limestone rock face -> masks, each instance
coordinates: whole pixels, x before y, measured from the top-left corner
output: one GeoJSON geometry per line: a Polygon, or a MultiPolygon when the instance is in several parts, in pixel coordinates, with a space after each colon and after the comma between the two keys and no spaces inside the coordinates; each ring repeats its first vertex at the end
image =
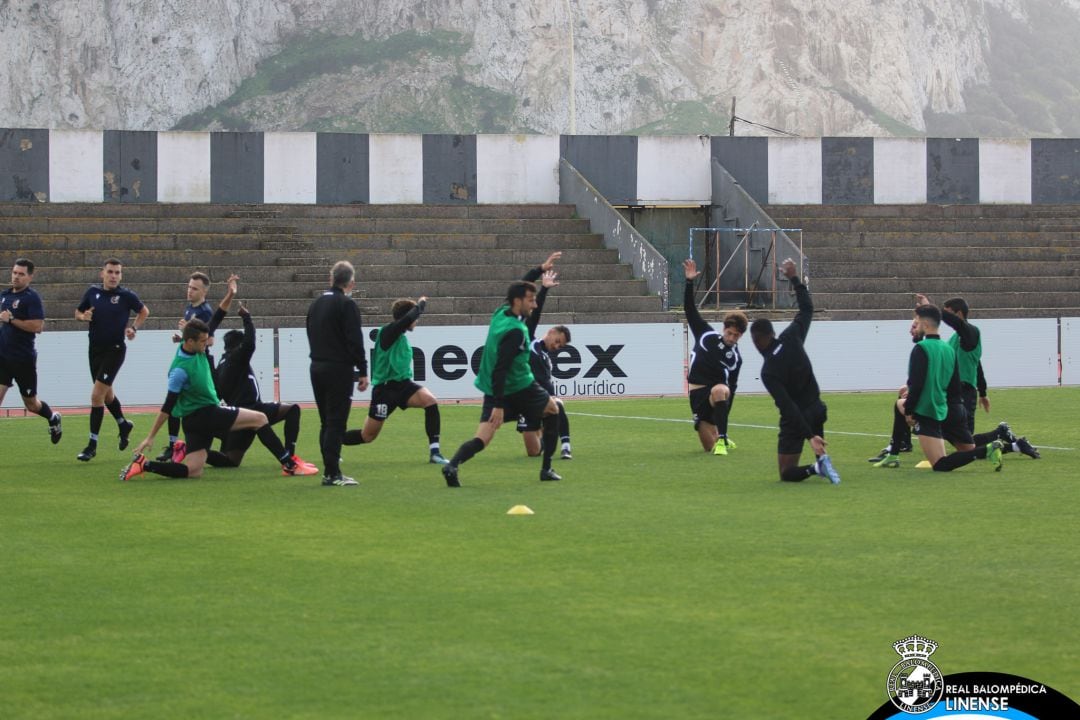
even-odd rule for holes
{"type": "MultiPolygon", "coordinates": [[[[63,2],[0,0],[0,53],[6,56],[0,75],[0,126],[67,128],[168,129],[206,109],[225,106],[242,127],[264,130],[341,129],[373,131],[599,133],[686,131],[697,124],[712,130],[726,126],[732,96],[738,97],[737,116],[803,135],[926,133],[927,119],[971,114],[971,97],[997,125],[973,122],[1016,134],[1061,134],[1060,108],[1029,128],[1006,96],[994,87],[996,60],[1051,7],[1063,38],[1080,29],[1080,0],[529,0],[160,0],[67,0],[63,2]],[[366,56],[258,86],[239,94],[242,84],[275,58],[287,58],[295,69],[297,48],[311,50],[311,38],[353,37],[373,45],[406,34],[423,36],[442,31],[462,39],[461,53],[442,54],[421,48],[380,59],[366,56]]],[[[237,126],[212,113],[185,125],[212,128],[237,126]]],[[[1071,74],[1070,68],[1040,68],[1031,72],[1071,74]]],[[[760,134],[765,130],[741,124],[739,134],[760,134]]],[[[1040,31],[1043,44],[1059,42],[1040,31]]]]}

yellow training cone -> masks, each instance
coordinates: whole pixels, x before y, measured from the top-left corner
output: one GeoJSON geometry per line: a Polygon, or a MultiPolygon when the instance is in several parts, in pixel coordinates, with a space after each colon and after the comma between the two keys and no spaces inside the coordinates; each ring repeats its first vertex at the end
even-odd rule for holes
{"type": "Polygon", "coordinates": [[[515,505],[507,511],[507,515],[533,515],[534,511],[527,506],[523,505],[515,505]]]}
{"type": "Polygon", "coordinates": [[[915,466],[918,469],[929,469],[932,467],[928,460],[924,460],[920,462],[915,466]]]}

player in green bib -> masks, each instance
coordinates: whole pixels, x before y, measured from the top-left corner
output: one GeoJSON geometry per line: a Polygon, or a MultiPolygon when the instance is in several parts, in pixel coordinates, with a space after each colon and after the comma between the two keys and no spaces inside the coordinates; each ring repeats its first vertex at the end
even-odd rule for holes
{"type": "Polygon", "coordinates": [[[440,453],[440,412],[437,399],[431,391],[413,381],[413,350],[405,334],[415,329],[419,318],[426,308],[427,298],[421,297],[415,302],[409,299],[399,299],[390,307],[393,321],[383,326],[377,331],[372,355],[371,374],[372,391],[368,415],[361,430],[350,430],[345,433],[343,445],[354,445],[371,443],[378,437],[385,421],[396,409],[423,408],[425,412],[425,428],[429,445],[429,463],[444,464],[448,462],[440,453]]]}
{"type": "Polygon", "coordinates": [[[951,412],[949,398],[958,396],[960,382],[956,354],[952,348],[940,338],[941,311],[934,305],[924,304],[915,309],[917,326],[912,334],[920,337],[909,357],[908,390],[906,397],[898,401],[899,410],[914,423],[914,429],[927,460],[935,471],[947,472],[968,464],[977,459],[987,459],[996,470],[1001,469],[1002,443],[996,440],[984,445],[976,446],[964,420],[964,413],[958,409],[951,412]],[[959,449],[947,456],[944,444],[947,440],[959,449]]]}
{"type": "Polygon", "coordinates": [[[543,429],[543,452],[540,480],[555,481],[562,479],[550,466],[558,438],[558,407],[546,390],[536,383],[530,365],[529,335],[526,319],[536,307],[537,286],[532,282],[520,280],[509,285],[505,302],[493,313],[475,384],[484,394],[481,420],[474,437],[463,443],[442,471],[448,487],[459,487],[458,467],[488,446],[506,417],[515,418],[521,416],[530,424],[539,420],[543,429]]]}
{"type": "Polygon", "coordinates": [[[274,452],[284,467],[293,462],[289,453],[273,431],[264,413],[244,408],[221,406],[214,385],[213,375],[205,352],[209,337],[209,327],[201,320],[191,319],[182,330],[182,343],[177,350],[168,374],[168,395],[148,435],[136,448],[133,461],[121,471],[120,479],[126,481],[147,471],[172,478],[196,478],[201,476],[212,440],[233,431],[254,429],[266,447],[274,452]],[[187,454],[182,463],[147,460],[142,453],[153,446],[154,438],[170,416],[180,418],[187,446],[187,454]]]}

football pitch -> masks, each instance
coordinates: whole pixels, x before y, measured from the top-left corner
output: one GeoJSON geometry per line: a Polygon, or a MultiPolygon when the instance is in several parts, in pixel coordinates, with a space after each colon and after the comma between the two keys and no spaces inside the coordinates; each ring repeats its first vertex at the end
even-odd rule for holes
{"type": "MultiPolygon", "coordinates": [[[[891,421],[888,394],[826,394],[829,450],[844,482],[780,483],[776,470],[776,410],[767,396],[737,397],[730,432],[739,447],[726,458],[703,453],[689,422],[686,398],[568,402],[575,459],[554,461],[563,483],[540,483],[538,458],[526,458],[514,428],[504,426],[489,449],[461,467],[461,490],[447,489],[437,467],[427,464],[422,412],[395,413],[375,444],[344,448],[344,471],[360,480],[360,488],[321,488],[318,477],[287,478],[257,442],[239,470],[209,469],[201,480],[171,480],[146,474],[125,485],[116,476],[130,455],[117,451],[115,423],[107,416],[97,459],[85,464],[74,461],[86,438],[88,416],[66,415],[63,442],[54,448],[41,418],[0,419],[0,718],[717,718],[865,718],[883,702],[896,640],[917,633],[940,643],[933,660],[943,674],[987,670],[1036,680],[1080,700],[1080,552],[1080,457],[1079,388],[991,391],[992,414],[979,413],[977,430],[989,430],[1002,418],[1043,449],[1040,461],[1010,453],[997,473],[983,460],[947,475],[914,468],[920,451],[903,455],[899,470],[874,469],[865,461],[884,445],[891,421]],[[520,503],[536,514],[507,516],[520,503]]],[[[442,404],[443,450],[448,457],[476,429],[478,406],[442,404]]],[[[298,454],[319,466],[316,413],[305,410],[298,454]]],[[[144,436],[152,416],[134,416],[133,444],[144,436]]],[[[359,427],[367,407],[355,406],[350,427],[359,427]]]]}

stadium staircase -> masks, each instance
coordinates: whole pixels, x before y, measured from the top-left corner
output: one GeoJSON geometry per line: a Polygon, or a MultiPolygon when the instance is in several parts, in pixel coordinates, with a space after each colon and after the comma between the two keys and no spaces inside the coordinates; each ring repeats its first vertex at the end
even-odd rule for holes
{"type": "Polygon", "coordinates": [[[973,318],[1024,318],[1080,315],[1080,205],[954,205],[880,205],[864,206],[774,205],[764,208],[781,227],[801,228],[815,304],[823,319],[910,319],[914,292],[926,293],[937,304],[953,296],[963,296],[972,308],[973,318]]]}
{"type": "Polygon", "coordinates": [[[45,300],[48,329],[85,329],[72,315],[86,287],[98,281],[102,260],[113,255],[124,261],[124,284],[134,289],[152,310],[148,328],[171,329],[184,310],[187,276],[197,269],[208,273],[214,283],[208,299],[215,305],[225,291],[222,283],[231,271],[241,275],[239,294],[261,327],[302,327],[310,301],[328,285],[330,267],[336,260],[349,259],[359,271],[356,298],[368,327],[388,322],[390,304],[399,297],[429,296],[425,325],[486,325],[510,283],[558,249],[564,252],[558,267],[560,283],[546,301],[543,324],[670,322],[677,320],[616,255],[618,251],[604,248],[602,235],[592,233],[587,220],[575,218],[573,205],[457,206],[409,205],[310,206],[306,205],[0,204],[0,244],[9,263],[21,255],[36,263],[34,284],[45,300]]]}

